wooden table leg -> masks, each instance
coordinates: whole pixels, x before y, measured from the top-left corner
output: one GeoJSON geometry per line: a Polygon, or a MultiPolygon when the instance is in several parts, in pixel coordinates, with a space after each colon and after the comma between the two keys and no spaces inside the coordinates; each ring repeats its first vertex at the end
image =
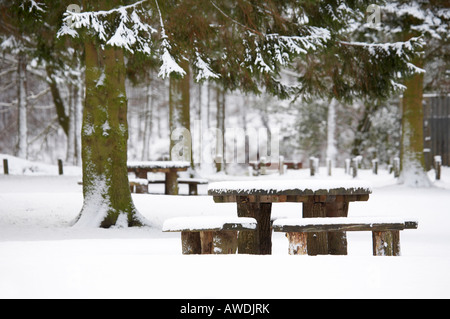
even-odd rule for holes
{"type": "Polygon", "coordinates": [[[178,195],[178,175],[176,171],[170,171],[166,173],[165,172],[166,177],[165,184],[165,194],[168,195],[178,195]]]}
{"type": "MultiPolygon", "coordinates": [[[[307,244],[307,249],[308,255],[314,256],[317,255],[328,255],[328,234],[324,232],[320,232],[318,233],[308,233],[307,244]]],[[[303,218],[309,218],[326,217],[326,203],[322,202],[316,202],[312,199],[311,201],[303,203],[303,218]]]]}
{"type": "Polygon", "coordinates": [[[200,254],[202,253],[201,240],[200,233],[198,232],[194,232],[186,231],[181,233],[182,247],[182,252],[184,255],[195,254],[200,254]]]}
{"type": "MultiPolygon", "coordinates": [[[[328,232],[328,253],[331,255],[348,255],[347,244],[347,239],[346,232],[328,232]]],[[[341,196],[335,199],[335,201],[326,203],[326,217],[348,217],[349,202],[346,198],[341,196]]]]}
{"type": "Polygon", "coordinates": [[[240,231],[238,239],[238,254],[246,254],[269,255],[272,253],[272,245],[271,214],[272,203],[250,203],[248,197],[244,196],[237,196],[237,203],[238,217],[251,217],[256,219],[257,223],[257,227],[256,231],[240,231]]]}
{"type": "Polygon", "coordinates": [[[148,174],[147,170],[143,169],[141,169],[137,168],[135,171],[136,178],[141,179],[143,179],[147,180],[148,178],[148,174]]]}

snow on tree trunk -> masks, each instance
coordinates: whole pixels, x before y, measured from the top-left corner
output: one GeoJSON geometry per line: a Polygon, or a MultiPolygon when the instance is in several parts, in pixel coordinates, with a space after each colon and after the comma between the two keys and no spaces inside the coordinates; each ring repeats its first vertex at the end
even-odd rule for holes
{"type": "MultiPolygon", "coordinates": [[[[399,181],[407,186],[418,187],[430,187],[431,183],[426,173],[425,169],[423,149],[424,148],[423,137],[423,74],[417,74],[404,82],[407,88],[403,93],[402,106],[402,126],[401,149],[401,165],[402,169],[399,181]]],[[[417,67],[422,67],[423,62],[419,59],[413,62],[417,67]]]]}
{"type": "Polygon", "coordinates": [[[122,49],[107,47],[102,49],[90,40],[86,40],[85,47],[86,71],[86,98],[83,116],[82,137],[83,185],[84,205],[76,222],[78,226],[99,227],[108,228],[112,226],[126,227],[144,225],[145,221],[136,209],[132,200],[129,185],[127,169],[127,144],[128,134],[127,111],[127,101],[125,87],[125,67],[122,49]]]}
{"type": "Polygon", "coordinates": [[[27,159],[28,154],[28,140],[27,117],[27,81],[26,74],[27,60],[25,54],[21,51],[18,56],[18,81],[17,85],[18,107],[18,139],[16,155],[21,158],[27,159]]]}

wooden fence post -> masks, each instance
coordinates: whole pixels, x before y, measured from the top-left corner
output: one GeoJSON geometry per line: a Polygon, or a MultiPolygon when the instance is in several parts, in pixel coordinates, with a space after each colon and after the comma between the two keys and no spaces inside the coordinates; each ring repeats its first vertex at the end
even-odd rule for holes
{"type": "Polygon", "coordinates": [[[350,159],[346,159],[345,162],[345,174],[349,174],[350,176],[351,172],[351,161],[350,159]]]}
{"type": "Polygon", "coordinates": [[[332,160],[329,158],[326,159],[327,166],[328,176],[332,176],[332,160]]]}
{"type": "Polygon", "coordinates": [[[314,157],[310,157],[309,161],[310,163],[309,162],[310,166],[310,176],[315,176],[315,161],[314,157]]]}
{"type": "Polygon", "coordinates": [[[440,156],[435,156],[434,159],[435,164],[435,168],[436,180],[440,180],[441,179],[441,175],[442,157],[440,156]]]}
{"type": "Polygon", "coordinates": [[[261,157],[260,162],[260,171],[261,175],[267,175],[267,162],[266,157],[261,157]]]}
{"type": "Polygon", "coordinates": [[[63,162],[60,158],[58,161],[58,167],[59,175],[63,175],[64,174],[63,169],[63,162]]]}
{"type": "Polygon", "coordinates": [[[396,157],[395,159],[394,157],[394,177],[397,178],[400,176],[400,158],[396,157]]]}
{"type": "Polygon", "coordinates": [[[351,162],[351,169],[353,178],[356,178],[358,174],[358,162],[357,158],[353,158],[351,162]]]}
{"type": "Polygon", "coordinates": [[[378,175],[378,159],[374,159],[373,161],[372,159],[372,166],[373,174],[378,175]]]}
{"type": "Polygon", "coordinates": [[[279,165],[278,170],[279,168],[279,174],[282,175],[284,174],[284,158],[283,156],[279,156],[279,165]]]}
{"type": "Polygon", "coordinates": [[[4,173],[5,175],[9,175],[9,168],[8,161],[7,159],[3,159],[3,165],[4,173]]]}

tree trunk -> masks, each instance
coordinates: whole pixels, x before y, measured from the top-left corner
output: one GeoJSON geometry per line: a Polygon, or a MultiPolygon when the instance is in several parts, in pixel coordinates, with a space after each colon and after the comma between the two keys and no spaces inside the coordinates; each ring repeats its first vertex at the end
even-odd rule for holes
{"type": "Polygon", "coordinates": [[[74,155],[75,159],[75,163],[78,167],[82,163],[81,156],[81,130],[82,126],[83,108],[83,91],[84,93],[82,79],[80,78],[75,85],[75,91],[74,89],[75,99],[75,111],[74,118],[75,136],[74,155]]]}
{"type": "Polygon", "coordinates": [[[75,119],[76,97],[76,88],[73,84],[69,84],[69,109],[68,111],[69,117],[67,141],[66,158],[66,162],[71,164],[75,164],[75,142],[76,138],[75,123],[75,119]]]}
{"type": "Polygon", "coordinates": [[[337,102],[335,99],[331,99],[329,103],[327,123],[327,149],[326,154],[327,158],[331,160],[333,164],[334,162],[335,164],[337,153],[338,153],[336,145],[336,110],[337,102]]]}
{"type": "Polygon", "coordinates": [[[147,82],[149,83],[147,87],[147,94],[145,114],[144,119],[145,117],[144,132],[143,146],[142,159],[144,161],[149,160],[150,154],[150,141],[152,128],[153,114],[153,83],[151,80],[151,72],[149,77],[148,75],[147,82]]]}
{"type": "MultiPolygon", "coordinates": [[[[84,203],[81,213],[77,220],[77,225],[108,228],[112,226],[126,227],[143,225],[145,221],[137,211],[131,197],[127,169],[127,144],[128,134],[127,111],[127,101],[125,87],[125,63],[122,49],[112,48],[107,46],[103,49],[91,39],[86,39],[85,44],[86,74],[86,97],[83,115],[82,140],[83,175],[83,187],[84,203]]],[[[93,8],[85,1],[85,9],[102,10],[109,9],[102,6],[93,8]]],[[[118,5],[118,1],[102,2],[102,4],[107,3],[114,7],[118,5]]]]}
{"type": "MultiPolygon", "coordinates": [[[[408,186],[421,187],[426,187],[431,185],[425,170],[425,164],[423,151],[424,147],[423,136],[423,123],[424,119],[423,114],[423,74],[417,74],[404,82],[407,88],[403,93],[402,106],[403,109],[402,120],[401,155],[401,171],[400,181],[408,186]]],[[[423,59],[417,58],[411,62],[418,67],[423,67],[423,59]]]]}
{"type": "Polygon", "coordinates": [[[54,76],[54,71],[52,65],[47,65],[46,69],[47,77],[47,81],[49,85],[53,100],[56,110],[59,124],[68,138],[69,135],[69,125],[70,119],[66,112],[66,109],[59,89],[56,80],[54,76]]]}
{"type": "MultiPolygon", "coordinates": [[[[170,76],[169,91],[169,118],[171,138],[170,145],[170,155],[172,160],[172,150],[177,143],[177,140],[172,140],[172,134],[175,129],[184,128],[190,132],[190,74],[188,61],[182,61],[180,64],[187,74],[182,78],[177,74],[173,74],[170,76]]],[[[178,154],[186,161],[191,162],[191,167],[193,167],[193,161],[192,152],[188,152],[186,148],[183,148],[183,154],[178,154]]],[[[189,145],[191,150],[193,145],[189,145]]],[[[185,142],[190,143],[190,141],[182,141],[185,142]]]]}
{"type": "Polygon", "coordinates": [[[225,140],[224,136],[225,132],[225,92],[226,91],[217,86],[216,95],[217,112],[216,116],[217,122],[216,121],[217,134],[220,134],[221,136],[217,136],[216,151],[216,172],[225,171],[225,140]]]}
{"type": "Polygon", "coordinates": [[[26,74],[27,60],[26,55],[21,51],[18,56],[18,81],[17,85],[18,101],[18,137],[17,150],[16,154],[18,157],[26,159],[28,155],[28,142],[27,119],[27,79],[26,74]]]}
{"type": "Polygon", "coordinates": [[[351,153],[352,156],[354,157],[362,155],[363,149],[363,143],[368,137],[369,132],[372,126],[370,116],[376,112],[378,108],[378,102],[366,102],[364,106],[364,112],[363,116],[359,121],[356,132],[351,153]]]}

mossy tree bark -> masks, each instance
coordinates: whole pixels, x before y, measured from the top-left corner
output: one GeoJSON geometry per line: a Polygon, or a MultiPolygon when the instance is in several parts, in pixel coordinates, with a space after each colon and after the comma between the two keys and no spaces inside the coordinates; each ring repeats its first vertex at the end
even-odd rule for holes
{"type": "MultiPolygon", "coordinates": [[[[416,186],[420,187],[427,186],[431,186],[425,170],[423,132],[423,86],[424,74],[416,74],[405,81],[406,89],[403,94],[402,105],[402,126],[401,149],[401,171],[400,181],[409,186],[416,186]]],[[[411,62],[418,67],[423,67],[423,61],[420,57],[411,62]]]]}
{"type": "MultiPolygon", "coordinates": [[[[127,145],[128,135],[127,112],[127,102],[125,86],[125,68],[124,57],[122,49],[107,46],[103,47],[91,39],[85,39],[86,76],[86,97],[83,115],[82,138],[83,182],[84,205],[76,224],[107,228],[114,226],[140,226],[144,224],[144,220],[137,211],[133,203],[129,185],[127,169],[127,145]]],[[[116,6],[118,1],[107,1],[109,5],[116,6]]],[[[97,9],[109,9],[99,5],[97,9]]]]}

